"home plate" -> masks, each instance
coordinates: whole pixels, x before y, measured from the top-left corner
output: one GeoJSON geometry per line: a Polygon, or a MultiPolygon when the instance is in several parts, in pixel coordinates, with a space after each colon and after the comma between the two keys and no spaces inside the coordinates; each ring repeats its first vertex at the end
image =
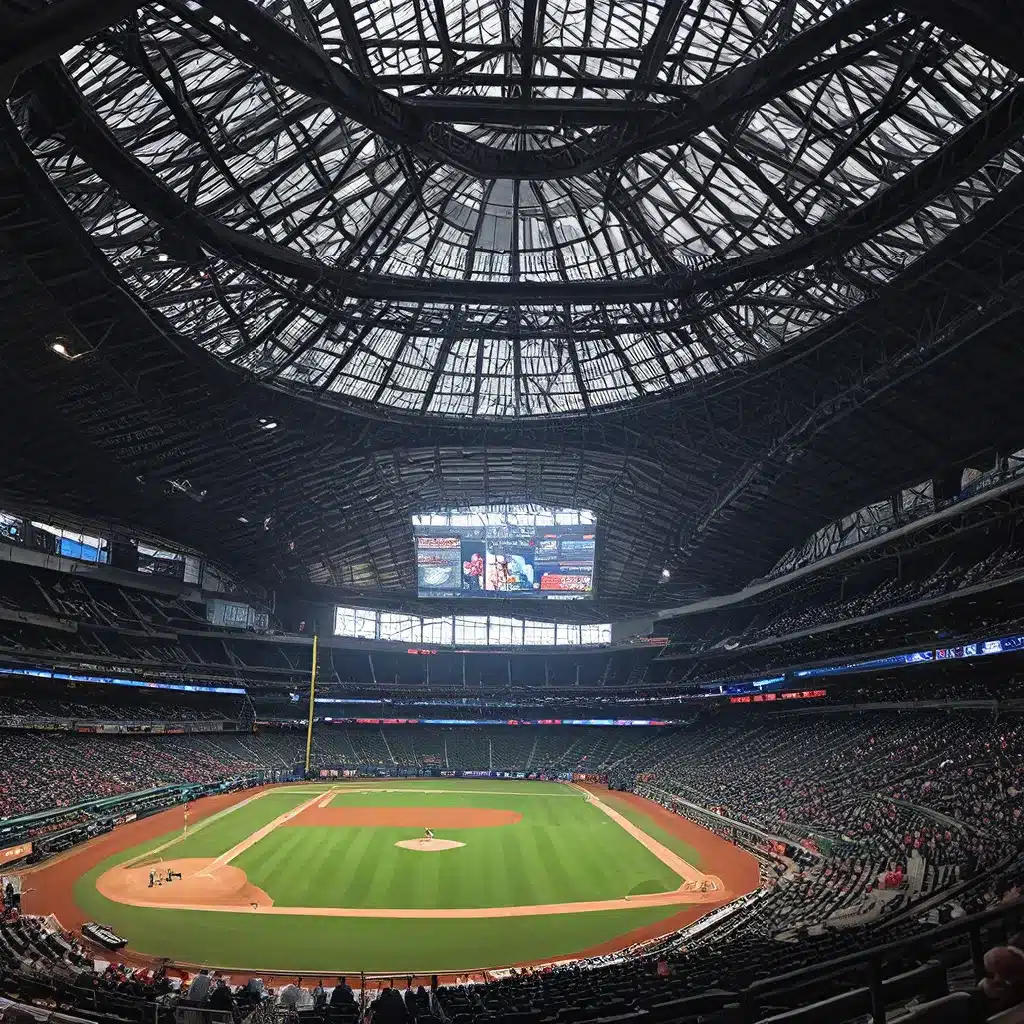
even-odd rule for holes
{"type": "Polygon", "coordinates": [[[465,843],[449,840],[421,838],[419,839],[399,841],[395,843],[396,847],[422,852],[439,852],[464,846],[465,843]]]}

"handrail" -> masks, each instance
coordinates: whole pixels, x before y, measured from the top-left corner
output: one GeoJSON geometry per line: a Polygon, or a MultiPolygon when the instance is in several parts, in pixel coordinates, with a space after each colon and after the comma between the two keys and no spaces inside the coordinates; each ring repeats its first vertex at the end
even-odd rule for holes
{"type": "Polygon", "coordinates": [[[757,994],[798,982],[858,967],[877,968],[880,976],[881,963],[902,953],[927,951],[945,939],[968,935],[970,942],[972,959],[977,979],[984,976],[983,956],[985,951],[981,947],[981,929],[990,924],[1009,921],[1020,922],[1024,917],[1024,897],[937,927],[925,932],[831,960],[801,968],[752,983],[742,994],[755,1002],[757,994]]]}
{"type": "Polygon", "coordinates": [[[122,803],[135,801],[179,788],[183,785],[195,785],[193,784],[169,784],[112,797],[103,797],[64,807],[57,807],[16,817],[0,819],[0,824],[5,830],[14,826],[33,825],[50,818],[94,810],[100,810],[122,803]]]}
{"type": "MultiPolygon", "coordinates": [[[[790,846],[798,845],[795,840],[767,832],[759,825],[737,820],[703,806],[671,792],[647,783],[641,783],[648,791],[669,799],[672,803],[682,805],[690,808],[694,811],[721,822],[727,826],[744,830],[764,841],[780,842],[790,846]]],[[[819,859],[823,859],[820,853],[802,847],[806,853],[819,859]]]]}
{"type": "MultiPolygon", "coordinates": [[[[1018,899],[913,936],[757,981],[737,993],[741,1020],[747,1024],[758,1022],[761,999],[776,989],[800,989],[802,983],[812,982],[842,973],[849,977],[859,968],[866,969],[864,987],[869,991],[873,1024],[886,1024],[886,1002],[891,993],[892,984],[889,980],[917,975],[924,981],[932,975],[921,967],[885,976],[882,964],[903,954],[929,952],[947,939],[967,936],[976,981],[985,976],[982,933],[986,926],[1000,923],[1006,933],[1011,924],[1018,925],[1024,917],[1024,899],[1018,899]]],[[[66,993],[79,991],[76,985],[59,985],[51,980],[33,978],[32,982],[50,990],[66,993]]],[[[98,992],[90,989],[82,991],[96,1001],[98,995],[106,1000],[134,1002],[116,993],[98,992]]],[[[368,975],[362,975],[361,991],[365,993],[368,975]]],[[[165,1008],[179,1007],[193,1009],[179,1001],[165,1008]]],[[[698,993],[684,999],[695,1000],[709,993],[698,993]]],[[[852,998],[853,986],[845,998],[852,998]]],[[[726,997],[732,997],[734,993],[721,993],[726,997]]],[[[396,977],[394,973],[380,977],[396,977]]]]}
{"type": "Polygon", "coordinates": [[[17,817],[0,819],[0,829],[8,833],[14,826],[23,827],[40,823],[48,819],[78,813],[113,812],[122,805],[133,803],[163,795],[172,795],[175,791],[183,795],[193,795],[195,790],[249,782],[260,784],[254,780],[276,770],[272,768],[255,768],[250,772],[230,776],[210,782],[187,782],[173,783],[109,797],[103,797],[73,805],[52,808],[17,817]]]}

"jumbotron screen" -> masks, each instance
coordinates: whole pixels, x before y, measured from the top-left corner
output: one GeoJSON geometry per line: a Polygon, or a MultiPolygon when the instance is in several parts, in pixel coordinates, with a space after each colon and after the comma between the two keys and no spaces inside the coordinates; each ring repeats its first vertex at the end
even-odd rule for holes
{"type": "Polygon", "coordinates": [[[582,510],[538,510],[522,506],[507,508],[479,508],[413,517],[419,597],[494,599],[506,598],[525,599],[574,600],[590,598],[593,593],[595,554],[595,527],[592,513],[582,510]]]}

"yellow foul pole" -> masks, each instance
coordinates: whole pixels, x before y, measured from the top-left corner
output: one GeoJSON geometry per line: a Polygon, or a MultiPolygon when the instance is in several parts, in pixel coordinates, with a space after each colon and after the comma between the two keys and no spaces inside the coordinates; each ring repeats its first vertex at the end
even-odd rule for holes
{"type": "Polygon", "coordinates": [[[305,763],[305,773],[308,777],[310,771],[311,749],[315,702],[315,693],[318,663],[318,635],[314,633],[312,652],[312,664],[310,684],[308,718],[305,763]]]}

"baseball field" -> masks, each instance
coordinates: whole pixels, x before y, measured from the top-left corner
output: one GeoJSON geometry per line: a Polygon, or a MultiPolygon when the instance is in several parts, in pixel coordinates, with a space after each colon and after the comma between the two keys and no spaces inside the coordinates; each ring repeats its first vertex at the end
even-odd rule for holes
{"type": "Polygon", "coordinates": [[[148,956],[250,971],[454,973],[605,951],[679,927],[757,885],[756,861],[717,837],[636,797],[561,784],[529,781],[407,779],[294,785],[211,798],[196,804],[186,832],[180,808],[124,827],[56,864],[43,866],[29,885],[28,910],[55,913],[67,927],[91,919],[108,925],[129,939],[129,949],[148,956]]]}

